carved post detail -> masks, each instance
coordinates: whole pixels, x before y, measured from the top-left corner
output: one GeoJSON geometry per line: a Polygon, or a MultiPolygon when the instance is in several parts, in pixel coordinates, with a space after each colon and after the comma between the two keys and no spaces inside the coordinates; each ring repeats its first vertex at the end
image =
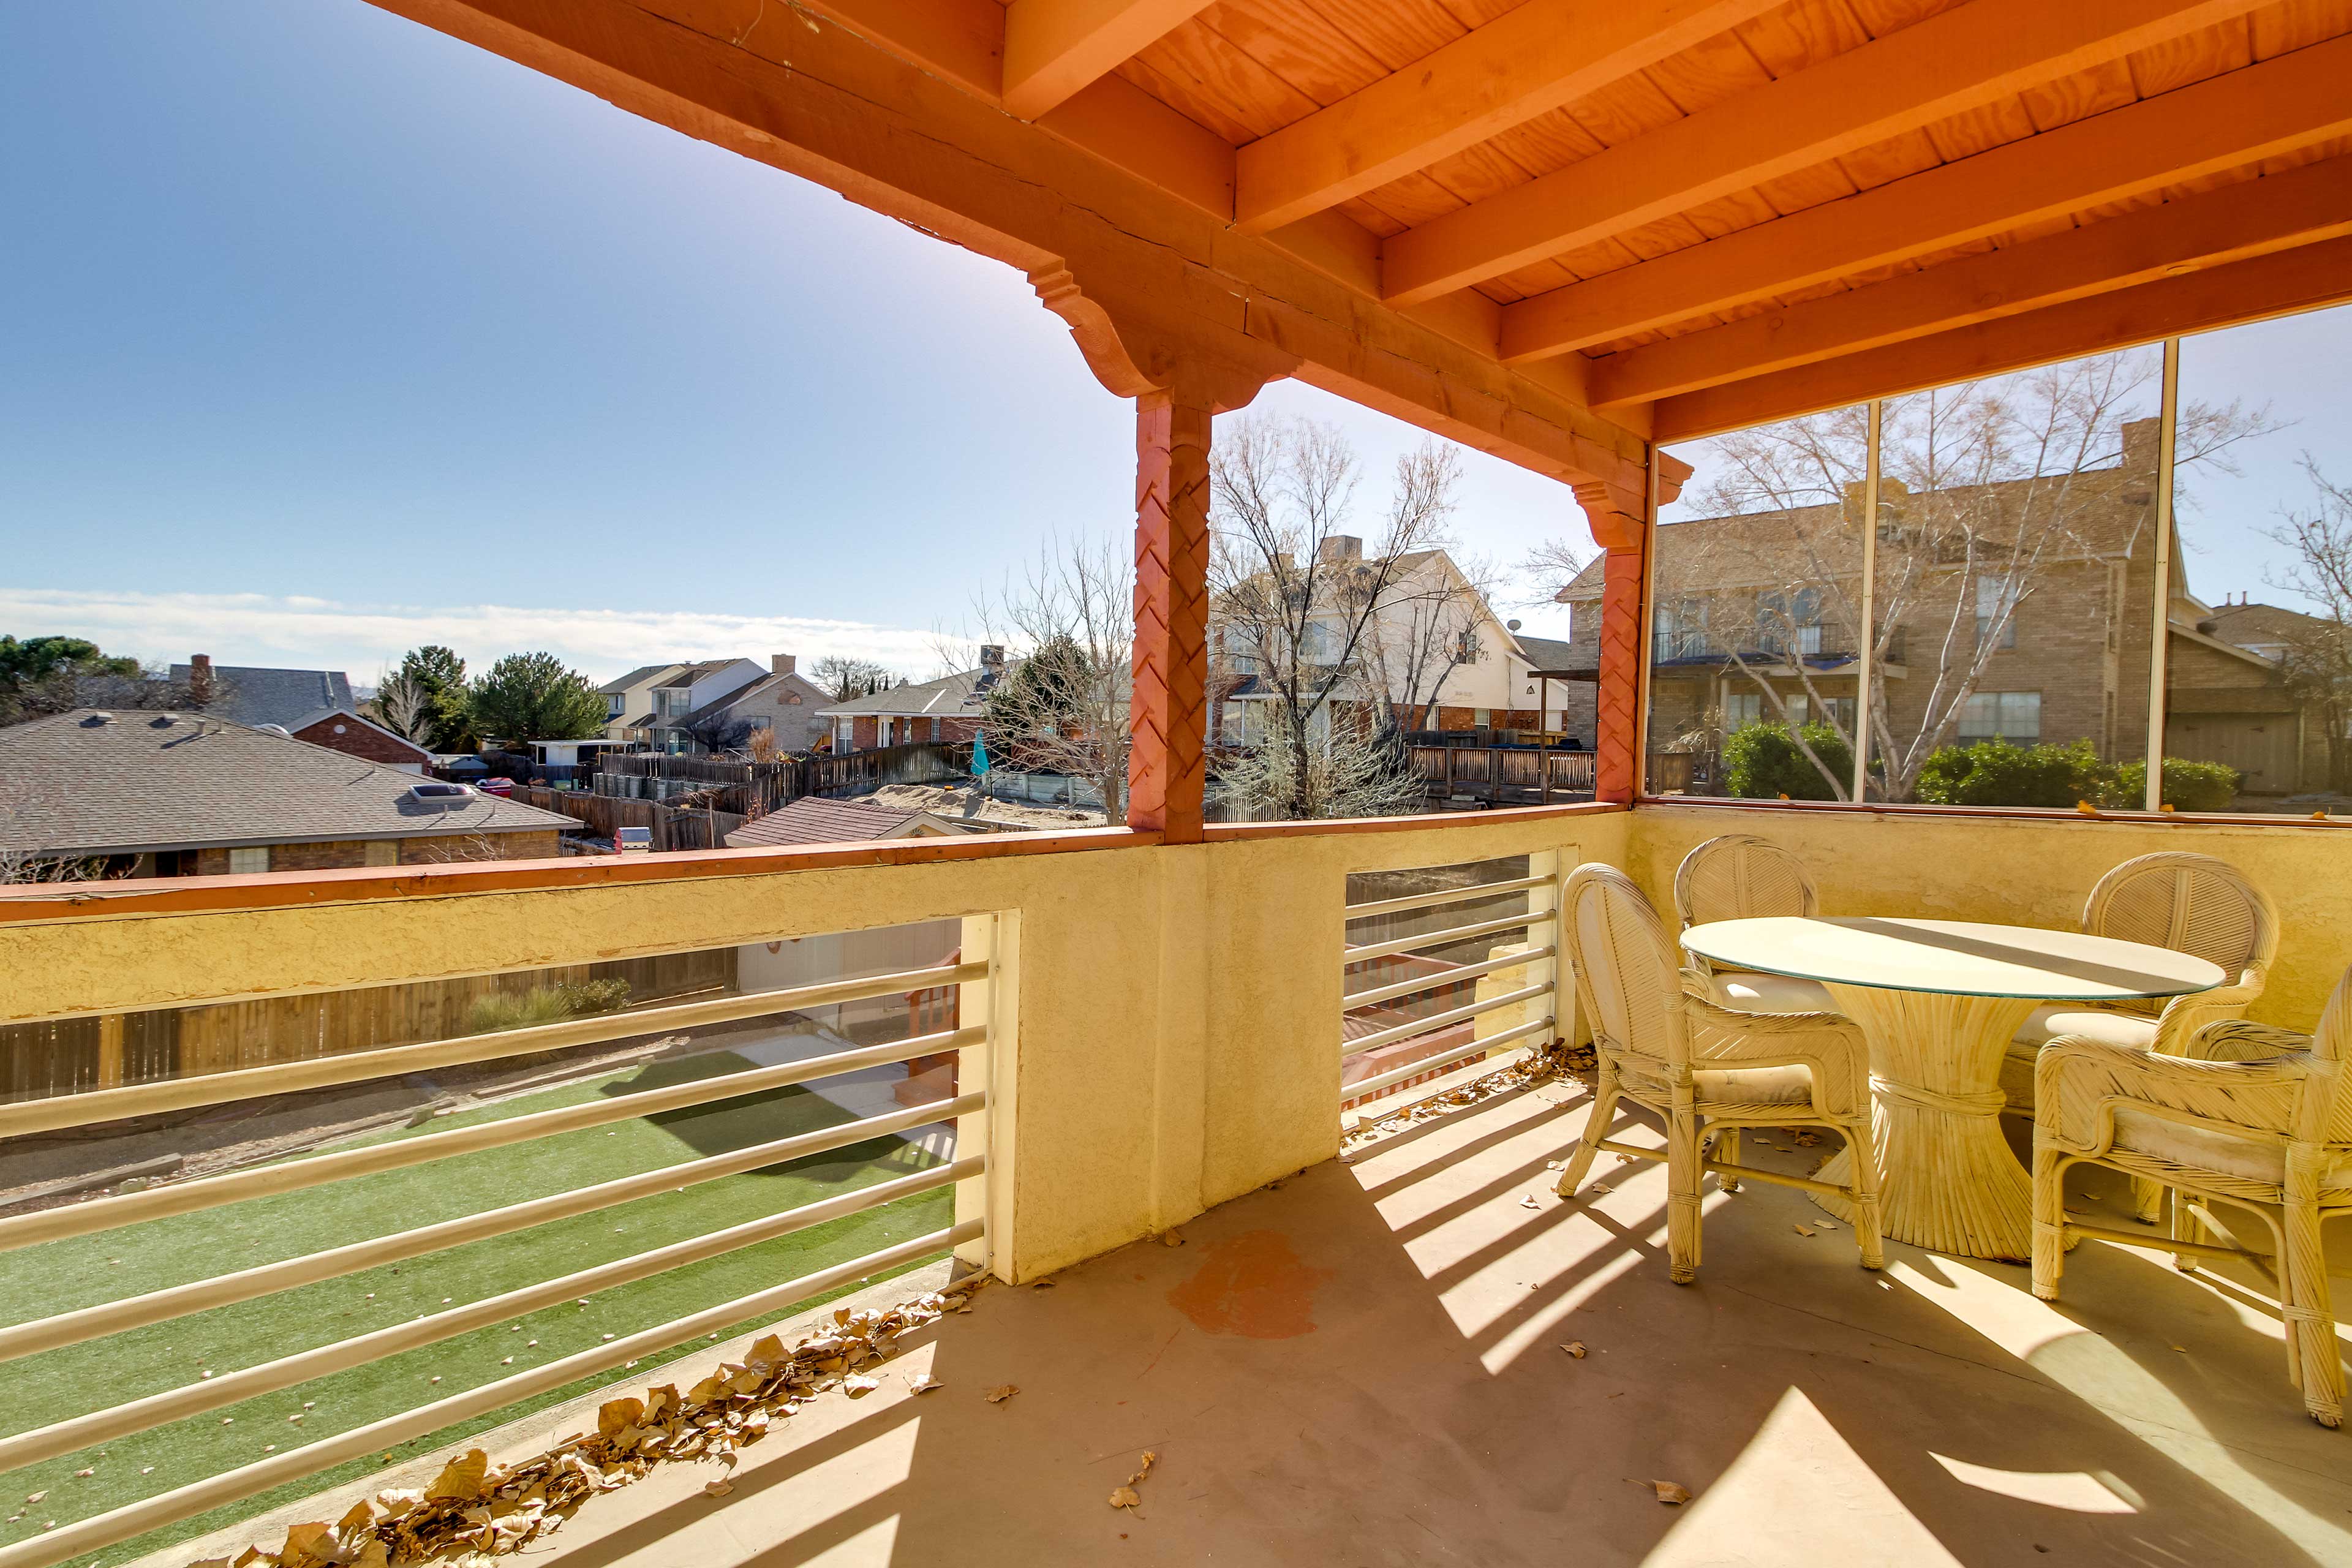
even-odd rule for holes
{"type": "Polygon", "coordinates": [[[1629,805],[1634,797],[1643,745],[1641,689],[1647,674],[1647,651],[1642,645],[1647,532],[1644,504],[1612,487],[1580,483],[1574,490],[1591,522],[1593,536],[1606,550],[1599,635],[1599,676],[1596,697],[1595,795],[1598,800],[1629,805]]]}
{"type": "Polygon", "coordinates": [[[1128,825],[1161,834],[1165,843],[1194,843],[1202,839],[1208,618],[1210,399],[1156,390],[1137,400],[1136,575],[1128,825]]]}

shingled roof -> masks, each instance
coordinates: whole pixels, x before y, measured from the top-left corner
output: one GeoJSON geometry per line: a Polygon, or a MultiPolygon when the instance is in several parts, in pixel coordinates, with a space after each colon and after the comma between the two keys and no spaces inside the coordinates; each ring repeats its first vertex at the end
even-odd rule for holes
{"type": "Polygon", "coordinates": [[[805,797],[774,810],[724,836],[730,847],[863,842],[898,837],[911,834],[927,823],[950,831],[964,831],[957,824],[925,812],[866,802],[805,797]]]}
{"type": "Polygon", "coordinates": [[[305,742],[205,715],[84,709],[0,730],[0,846],[32,854],[124,854],[170,849],[540,831],[570,827],[572,819],[509,800],[471,793],[448,805],[420,802],[410,796],[417,776],[305,742]]]}
{"type": "MultiPolygon", "coordinates": [[[[212,666],[210,673],[211,693],[203,705],[207,715],[242,725],[278,724],[290,729],[299,718],[331,708],[352,709],[355,699],[344,672],[253,667],[212,666]]],[[[173,664],[169,679],[176,688],[193,686],[195,673],[192,664],[173,664]]]]}

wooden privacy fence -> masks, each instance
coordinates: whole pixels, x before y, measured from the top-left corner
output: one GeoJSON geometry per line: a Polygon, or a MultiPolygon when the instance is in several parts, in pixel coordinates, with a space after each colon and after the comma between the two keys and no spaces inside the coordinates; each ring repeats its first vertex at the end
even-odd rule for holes
{"type": "Polygon", "coordinates": [[[672,806],[650,800],[631,799],[579,791],[561,791],[518,784],[510,793],[513,799],[567,816],[580,822],[598,837],[612,839],[620,826],[649,827],[655,851],[725,847],[725,836],[751,819],[746,814],[709,808],[672,806]]]}
{"type": "Polygon", "coordinates": [[[308,1059],[471,1034],[475,1005],[490,996],[520,996],[551,986],[620,979],[627,984],[629,1006],[735,989],[737,954],[732,947],[530,971],[86,1018],[0,1026],[0,1101],[29,1099],[308,1059]]]}
{"type": "Polygon", "coordinates": [[[1470,798],[1490,805],[1513,804],[1547,804],[1556,799],[1590,798],[1594,789],[1594,753],[1580,751],[1543,751],[1531,748],[1417,744],[1409,748],[1415,766],[1431,795],[1442,798],[1470,798]]]}
{"type": "Polygon", "coordinates": [[[854,752],[782,757],[767,763],[646,753],[607,753],[591,784],[596,797],[660,803],[686,794],[706,795],[722,811],[754,816],[806,796],[853,794],[889,784],[945,783],[970,774],[972,747],[969,742],[915,742],[854,752]]]}

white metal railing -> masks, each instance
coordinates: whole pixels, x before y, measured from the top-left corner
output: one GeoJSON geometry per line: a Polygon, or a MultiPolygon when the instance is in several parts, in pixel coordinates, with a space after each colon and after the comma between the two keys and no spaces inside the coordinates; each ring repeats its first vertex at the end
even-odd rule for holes
{"type": "Polygon", "coordinates": [[[1444,1068],[1473,1061],[1459,1076],[1461,1081],[1493,1072],[1553,1039],[1571,1013],[1566,1003],[1568,978],[1560,959],[1556,914],[1559,906],[1560,856],[1548,851],[1530,858],[1530,875],[1348,904],[1343,913],[1349,923],[1379,916],[1400,915],[1514,894],[1525,895],[1527,910],[1342,948],[1343,1015],[1464,984],[1507,971],[1524,973],[1525,982],[1507,990],[1347,1039],[1343,1024],[1340,1057],[1344,1060],[1459,1026],[1507,1008],[1533,1011],[1536,1016],[1494,1034],[1415,1054],[1409,1060],[1340,1087],[1343,1107],[1409,1084],[1442,1093],[1456,1078],[1435,1079],[1444,1068]],[[1343,992],[1348,971],[1361,964],[1523,931],[1525,946],[1353,992],[1343,992]]]}
{"type": "Polygon", "coordinates": [[[0,1438],[3,1474],[483,1329],[554,1305],[704,1261],[929,1191],[957,1189],[953,1225],[514,1374],[0,1548],[0,1568],[45,1568],[681,1345],[897,1266],[950,1250],[984,1263],[990,1237],[985,1192],[997,945],[992,918],[967,920],[963,962],[848,981],[770,991],[550,1025],[0,1106],[0,1137],[346,1083],[440,1066],[485,1062],[816,1006],[958,985],[961,1027],[373,1146],[339,1151],[0,1219],[0,1252],[277,1195],[925,1057],[956,1053],[961,1091],[924,1104],[0,1329],[0,1363],[104,1337],[926,1125],[954,1123],[954,1158],[930,1168],[257,1364],[0,1438]]]}

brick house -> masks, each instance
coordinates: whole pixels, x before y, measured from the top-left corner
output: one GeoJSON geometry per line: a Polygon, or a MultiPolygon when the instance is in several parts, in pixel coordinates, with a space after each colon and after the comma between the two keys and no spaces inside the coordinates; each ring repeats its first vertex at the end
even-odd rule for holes
{"type": "MultiPolygon", "coordinates": [[[[1879,690],[1885,735],[1917,752],[1997,736],[2021,745],[2087,739],[2103,760],[2124,763],[2146,756],[2153,609],[2157,420],[2125,423],[2119,461],[2050,479],[2018,479],[1913,495],[1892,479],[1882,482],[1878,567],[1879,690]]],[[[1721,736],[1758,721],[1828,720],[1851,735],[1861,666],[1861,486],[1838,503],[1685,521],[1658,529],[1651,636],[1650,750],[1697,758],[1697,788],[1709,790],[1721,736]]],[[[2294,707],[2277,658],[2231,640],[2229,625],[2177,581],[2168,616],[2168,685],[2176,696],[2171,754],[2227,763],[2245,774],[2245,795],[2274,798],[2310,785],[2303,743],[2276,744],[2294,707]]],[[[1597,669],[1602,567],[1597,559],[1556,596],[1574,611],[1567,666],[1580,676],[1597,669]]],[[[1577,684],[1568,725],[1589,741],[1593,732],[1593,686],[1577,684]]]]}
{"type": "Polygon", "coordinates": [[[415,774],[424,774],[432,762],[432,752],[347,708],[328,708],[285,726],[292,738],[415,774]]]}
{"type": "Polygon", "coordinates": [[[62,859],[103,860],[110,874],[171,876],[554,858],[570,818],[473,791],[438,796],[447,787],[268,731],[197,714],[80,709],[0,731],[0,865],[62,859]]]}
{"type": "Polygon", "coordinates": [[[830,693],[797,672],[795,657],[787,653],[772,656],[768,673],[688,714],[682,726],[690,733],[709,733],[729,725],[744,729],[746,744],[751,733],[764,731],[772,735],[779,751],[796,752],[811,751],[830,731],[818,713],[834,700],[830,693]]]}
{"type": "Polygon", "coordinates": [[[889,689],[831,704],[814,716],[830,726],[831,747],[837,753],[908,743],[971,742],[979,734],[988,692],[1022,661],[1007,660],[1003,648],[992,645],[982,647],[980,667],[922,683],[905,683],[889,689]]]}

